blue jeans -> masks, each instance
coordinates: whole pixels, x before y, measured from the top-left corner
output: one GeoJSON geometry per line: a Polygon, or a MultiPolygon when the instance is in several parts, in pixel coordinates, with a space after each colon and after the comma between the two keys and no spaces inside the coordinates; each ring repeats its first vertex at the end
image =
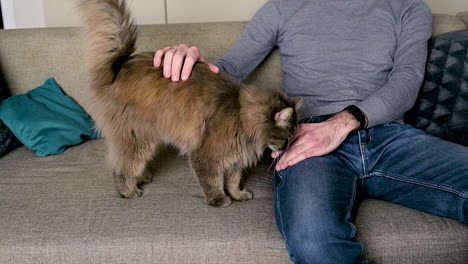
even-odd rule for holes
{"type": "MultiPolygon", "coordinates": [[[[362,245],[354,241],[356,230],[353,220],[358,197],[384,200],[432,214],[455,219],[468,225],[468,148],[439,139],[411,126],[394,123],[369,128],[352,133],[336,151],[323,157],[309,158],[283,171],[275,172],[274,180],[275,212],[278,227],[284,238],[290,257],[294,263],[360,263],[363,251],[362,245]]],[[[316,117],[306,121],[310,123],[323,121],[326,117],[316,117]]]]}

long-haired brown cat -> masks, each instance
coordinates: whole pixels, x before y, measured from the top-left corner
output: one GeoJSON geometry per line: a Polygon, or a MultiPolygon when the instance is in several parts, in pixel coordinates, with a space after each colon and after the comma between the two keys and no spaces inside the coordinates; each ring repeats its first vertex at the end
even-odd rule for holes
{"type": "Polygon", "coordinates": [[[161,69],[153,67],[153,52],[134,54],[137,35],[137,27],[132,21],[124,0],[82,0],[79,6],[84,19],[87,36],[87,48],[91,83],[90,87],[94,108],[92,112],[96,123],[109,145],[109,153],[116,188],[121,197],[132,198],[143,195],[139,185],[151,181],[152,175],[147,170],[147,163],[153,156],[158,146],[162,143],[171,144],[188,156],[209,204],[218,207],[231,205],[231,198],[238,201],[250,200],[254,196],[248,191],[239,189],[242,170],[257,162],[267,147],[273,150],[283,150],[296,130],[296,102],[288,98],[282,93],[245,85],[224,73],[214,74],[203,64],[196,64],[189,80],[175,84],[163,77],[161,69]]]}

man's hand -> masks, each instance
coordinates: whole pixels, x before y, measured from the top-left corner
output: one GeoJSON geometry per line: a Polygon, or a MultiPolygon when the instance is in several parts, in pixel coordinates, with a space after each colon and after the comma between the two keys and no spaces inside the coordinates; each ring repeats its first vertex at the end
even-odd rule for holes
{"type": "MultiPolygon", "coordinates": [[[[322,156],[328,154],[337,149],[352,131],[359,128],[359,123],[349,112],[345,111],[337,114],[331,118],[321,123],[305,124],[299,125],[298,131],[290,146],[284,153],[276,166],[276,170],[279,171],[283,170],[290,166],[294,165],[308,158],[322,156]]],[[[275,158],[282,154],[279,152],[273,152],[271,157],[275,158]]]]}
{"type": "Polygon", "coordinates": [[[170,78],[172,82],[176,82],[181,79],[186,81],[188,79],[192,71],[195,62],[199,61],[207,64],[212,72],[217,73],[219,72],[219,68],[214,65],[210,63],[207,63],[205,59],[200,55],[200,50],[196,47],[189,47],[185,44],[180,44],[182,45],[172,47],[168,47],[158,50],[155,55],[153,63],[156,68],[163,66],[163,74],[165,78],[170,78]]]}

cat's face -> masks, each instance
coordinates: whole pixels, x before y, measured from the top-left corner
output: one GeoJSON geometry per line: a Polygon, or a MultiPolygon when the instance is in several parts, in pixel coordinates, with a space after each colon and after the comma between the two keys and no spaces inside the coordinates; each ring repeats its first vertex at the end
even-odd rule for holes
{"type": "Polygon", "coordinates": [[[302,98],[296,101],[288,98],[282,98],[282,106],[273,111],[272,116],[273,127],[268,132],[268,136],[267,147],[274,151],[283,151],[287,149],[290,143],[296,132],[297,128],[297,117],[296,110],[300,107],[302,103],[302,98]]]}

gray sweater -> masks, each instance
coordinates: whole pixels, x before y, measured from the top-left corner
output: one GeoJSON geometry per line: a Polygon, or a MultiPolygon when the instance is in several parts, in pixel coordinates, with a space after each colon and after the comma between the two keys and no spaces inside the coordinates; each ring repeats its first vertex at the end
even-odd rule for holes
{"type": "Polygon", "coordinates": [[[339,112],[348,105],[355,104],[364,111],[369,121],[369,127],[394,121],[401,122],[405,113],[413,106],[423,79],[427,52],[427,42],[431,35],[432,23],[431,11],[422,0],[269,0],[254,16],[237,42],[227,54],[214,62],[220,69],[243,81],[274,48],[278,48],[281,56],[283,76],[283,87],[289,96],[303,96],[304,104],[300,111],[300,118],[339,112]]]}

